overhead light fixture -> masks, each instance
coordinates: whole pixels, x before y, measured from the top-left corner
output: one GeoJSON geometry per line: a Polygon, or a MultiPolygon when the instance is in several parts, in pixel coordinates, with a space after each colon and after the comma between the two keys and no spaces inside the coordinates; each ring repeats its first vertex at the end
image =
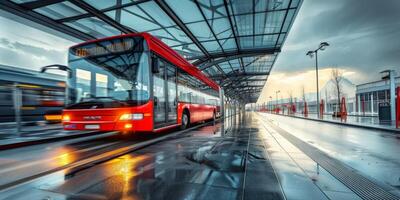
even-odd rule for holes
{"type": "Polygon", "coordinates": [[[321,42],[319,48],[319,49],[323,51],[324,50],[325,50],[328,45],[329,47],[329,43],[325,42],[321,42]]]}

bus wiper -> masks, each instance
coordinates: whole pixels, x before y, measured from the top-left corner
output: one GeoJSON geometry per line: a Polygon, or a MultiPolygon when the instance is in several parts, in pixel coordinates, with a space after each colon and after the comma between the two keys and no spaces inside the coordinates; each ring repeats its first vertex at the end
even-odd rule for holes
{"type": "Polygon", "coordinates": [[[109,99],[124,105],[127,105],[127,103],[113,97],[87,97],[89,98],[84,98],[84,100],[94,100],[105,99],[109,99]]]}

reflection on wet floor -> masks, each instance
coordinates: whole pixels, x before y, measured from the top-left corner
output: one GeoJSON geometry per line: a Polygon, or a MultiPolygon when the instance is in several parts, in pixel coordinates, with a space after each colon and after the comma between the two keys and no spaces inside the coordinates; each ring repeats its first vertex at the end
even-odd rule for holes
{"type": "MultiPolygon", "coordinates": [[[[156,144],[88,169],[80,171],[68,176],[61,182],[48,180],[36,187],[35,192],[31,189],[31,193],[39,193],[53,197],[53,194],[62,195],[67,199],[209,199],[284,199],[278,182],[268,158],[259,133],[257,120],[249,116],[237,116],[218,124],[197,129],[181,137],[156,144]],[[239,121],[243,123],[239,126],[237,125],[239,121]]],[[[16,195],[12,198],[20,198],[20,195],[16,195]]],[[[63,162],[68,162],[67,155],[63,162]]]]}
{"type": "MultiPolygon", "coordinates": [[[[144,148],[123,156],[82,170],[68,171],[35,182],[22,188],[17,192],[13,192],[4,197],[11,199],[24,199],[29,194],[34,199],[101,199],[305,199],[361,199],[301,150],[280,133],[275,130],[263,116],[252,113],[238,115],[213,126],[206,126],[144,148]]],[[[75,159],[67,153],[57,152],[60,157],[59,163],[67,163],[75,159]]]]}

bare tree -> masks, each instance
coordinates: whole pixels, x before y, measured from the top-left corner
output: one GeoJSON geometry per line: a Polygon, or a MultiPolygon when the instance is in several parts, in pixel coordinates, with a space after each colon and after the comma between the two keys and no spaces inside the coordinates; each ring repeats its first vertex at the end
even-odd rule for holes
{"type": "Polygon", "coordinates": [[[340,112],[340,107],[341,97],[343,94],[342,82],[343,80],[343,75],[342,71],[341,71],[337,68],[333,69],[332,70],[332,78],[334,85],[334,89],[337,96],[337,106],[336,111],[339,112],[340,112]]]}
{"type": "Polygon", "coordinates": [[[289,104],[290,106],[288,108],[288,114],[291,114],[293,103],[293,91],[291,90],[288,91],[289,100],[289,104]]]}
{"type": "Polygon", "coordinates": [[[302,87],[302,96],[304,103],[306,100],[305,88],[303,84],[302,87]]]}
{"type": "Polygon", "coordinates": [[[294,91],[290,90],[288,92],[289,99],[289,103],[292,104],[293,102],[293,92],[294,91]]]}

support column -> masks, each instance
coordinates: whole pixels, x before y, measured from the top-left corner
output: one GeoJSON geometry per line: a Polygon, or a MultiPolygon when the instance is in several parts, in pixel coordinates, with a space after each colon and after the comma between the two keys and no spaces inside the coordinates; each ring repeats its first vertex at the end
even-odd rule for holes
{"type": "Polygon", "coordinates": [[[18,87],[18,83],[15,83],[13,89],[13,102],[16,126],[16,134],[17,132],[18,136],[21,136],[21,116],[22,98],[22,92],[20,88],[18,87]]]}
{"type": "Polygon", "coordinates": [[[358,115],[361,115],[361,96],[360,95],[356,95],[356,99],[358,102],[358,115]]]}
{"type": "Polygon", "coordinates": [[[394,70],[390,70],[389,77],[390,75],[390,95],[391,117],[391,121],[395,121],[396,117],[396,110],[395,93],[395,83],[394,70]]]}
{"type": "Polygon", "coordinates": [[[221,118],[225,117],[225,107],[224,105],[225,101],[224,96],[224,92],[222,88],[220,86],[219,90],[220,106],[220,117],[223,117],[221,118]]]}
{"type": "Polygon", "coordinates": [[[370,103],[371,101],[371,116],[374,112],[374,104],[373,106],[374,101],[373,97],[373,93],[372,91],[370,96],[371,100],[370,103]]]}

